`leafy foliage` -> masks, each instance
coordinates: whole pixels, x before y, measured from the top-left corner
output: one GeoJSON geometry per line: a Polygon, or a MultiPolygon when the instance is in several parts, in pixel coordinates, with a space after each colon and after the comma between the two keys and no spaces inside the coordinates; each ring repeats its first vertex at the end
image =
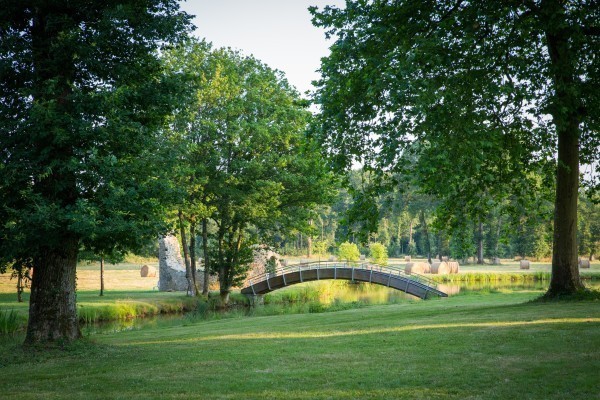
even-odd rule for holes
{"type": "Polygon", "coordinates": [[[179,83],[164,76],[157,54],[165,44],[178,41],[189,29],[189,16],[179,12],[176,0],[130,0],[118,2],[88,1],[51,2],[32,0],[23,2],[3,2],[0,8],[0,202],[0,271],[13,264],[18,267],[29,264],[34,267],[28,337],[29,342],[79,337],[75,303],[75,267],[79,248],[89,249],[98,254],[139,248],[147,238],[155,236],[162,226],[162,213],[171,187],[164,175],[171,160],[161,151],[161,130],[174,104],[179,83]]]}
{"type": "MultiPolygon", "coordinates": [[[[387,181],[408,174],[416,176],[423,191],[438,196],[447,215],[466,213],[477,221],[509,196],[516,201],[532,188],[528,172],[544,172],[545,177],[556,176],[553,278],[550,290],[556,294],[581,289],[577,268],[574,223],[576,219],[579,162],[592,164],[598,160],[600,116],[599,61],[595,56],[600,50],[597,21],[600,16],[600,6],[593,1],[565,2],[556,0],[505,3],[501,6],[493,2],[468,2],[444,0],[429,2],[409,0],[390,2],[361,0],[347,3],[345,9],[327,7],[320,11],[313,7],[313,24],[327,29],[327,36],[336,38],[329,56],[322,60],[322,74],[313,100],[322,107],[313,131],[324,145],[331,161],[339,170],[347,170],[358,161],[387,181]]],[[[586,183],[598,187],[597,175],[600,164],[596,163],[596,171],[586,183]]]]}
{"type": "Polygon", "coordinates": [[[369,245],[370,253],[370,257],[373,262],[383,265],[387,265],[388,256],[386,247],[380,243],[372,243],[369,245]]]}
{"type": "Polygon", "coordinates": [[[345,242],[340,244],[338,248],[338,255],[340,259],[352,262],[353,261],[358,261],[360,257],[360,253],[358,247],[355,243],[345,242]]]}
{"type": "Polygon", "coordinates": [[[318,241],[314,242],[313,247],[315,253],[322,256],[326,254],[329,247],[329,243],[326,241],[318,241]]]}
{"type": "Polygon", "coordinates": [[[4,3],[0,15],[0,63],[2,96],[0,100],[0,147],[2,163],[0,167],[0,218],[7,223],[1,225],[0,255],[3,266],[15,260],[38,257],[41,248],[62,248],[65,237],[73,237],[88,249],[137,248],[142,239],[157,232],[162,197],[168,183],[162,176],[159,130],[171,109],[175,85],[163,77],[156,53],[161,43],[177,40],[187,29],[189,17],[178,13],[177,2],[169,0],[128,1],[118,5],[95,1],[76,1],[64,6],[37,1],[4,3]]]}
{"type": "Polygon", "coordinates": [[[254,58],[245,56],[229,49],[213,49],[206,42],[190,41],[166,54],[164,63],[172,74],[181,75],[189,81],[190,89],[186,106],[175,113],[171,126],[173,140],[178,143],[181,160],[180,179],[186,192],[181,200],[189,218],[209,218],[215,222],[216,229],[209,238],[211,269],[219,275],[221,293],[228,294],[232,286],[242,282],[252,259],[252,246],[277,230],[293,227],[300,220],[307,221],[315,207],[329,198],[330,175],[320,157],[314,143],[308,140],[304,132],[310,116],[299,96],[282,75],[254,58]]]}

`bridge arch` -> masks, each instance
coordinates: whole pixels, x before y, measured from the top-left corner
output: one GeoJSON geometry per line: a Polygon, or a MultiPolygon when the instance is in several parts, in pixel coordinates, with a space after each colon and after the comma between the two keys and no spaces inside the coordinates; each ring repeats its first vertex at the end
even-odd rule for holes
{"type": "Polygon", "coordinates": [[[369,263],[319,262],[313,262],[286,266],[279,268],[274,272],[258,274],[248,278],[246,286],[242,288],[241,293],[248,295],[261,295],[285,287],[304,282],[322,280],[339,279],[377,284],[393,288],[423,299],[433,296],[447,297],[447,294],[437,289],[437,284],[432,280],[419,274],[408,274],[399,266],[385,266],[369,263]]]}

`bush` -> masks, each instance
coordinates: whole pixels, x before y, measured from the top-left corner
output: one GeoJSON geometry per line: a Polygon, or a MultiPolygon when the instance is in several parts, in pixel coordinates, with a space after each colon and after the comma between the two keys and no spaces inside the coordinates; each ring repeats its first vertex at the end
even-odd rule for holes
{"type": "Polygon", "coordinates": [[[313,245],[314,253],[322,256],[326,255],[329,245],[327,241],[315,241],[313,245]]]}
{"type": "Polygon", "coordinates": [[[377,243],[373,243],[369,245],[370,253],[370,257],[372,262],[384,265],[387,265],[388,258],[387,249],[383,244],[377,243]]]}
{"type": "Polygon", "coordinates": [[[309,313],[321,313],[325,311],[327,309],[326,308],[323,304],[318,301],[311,301],[309,304],[308,309],[309,313]]]}
{"type": "Polygon", "coordinates": [[[352,261],[358,261],[360,258],[360,253],[358,248],[356,244],[347,242],[344,242],[339,246],[338,251],[338,255],[341,260],[352,261]]]}

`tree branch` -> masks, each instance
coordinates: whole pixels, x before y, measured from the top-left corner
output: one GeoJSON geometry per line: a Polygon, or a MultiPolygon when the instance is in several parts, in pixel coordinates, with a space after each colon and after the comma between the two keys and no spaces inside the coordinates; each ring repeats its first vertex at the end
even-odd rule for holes
{"type": "Polygon", "coordinates": [[[600,36],[600,26],[586,26],[582,27],[582,32],[587,36],[600,36]]]}

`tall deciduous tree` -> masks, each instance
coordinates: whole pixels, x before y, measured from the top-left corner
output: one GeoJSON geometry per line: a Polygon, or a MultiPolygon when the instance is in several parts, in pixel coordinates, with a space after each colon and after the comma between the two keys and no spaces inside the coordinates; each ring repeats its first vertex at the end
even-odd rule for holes
{"type": "Polygon", "coordinates": [[[306,139],[305,130],[310,114],[306,109],[306,105],[282,75],[252,57],[247,57],[228,49],[213,49],[205,42],[191,41],[169,53],[165,60],[170,70],[188,77],[192,90],[188,104],[176,113],[172,125],[175,137],[182,142],[182,185],[187,188],[185,203],[188,215],[194,215],[201,219],[212,219],[217,226],[212,240],[208,240],[208,233],[203,234],[203,240],[212,271],[218,274],[222,299],[226,302],[233,286],[242,282],[252,259],[252,246],[259,239],[258,235],[286,223],[285,215],[305,215],[328,197],[329,175],[314,144],[306,139]]]}
{"type": "Polygon", "coordinates": [[[397,162],[408,142],[419,141],[423,150],[431,145],[442,151],[437,158],[419,158],[431,177],[444,173],[453,184],[456,201],[468,204],[481,197],[482,190],[502,190],[507,182],[515,182],[537,161],[551,160],[557,154],[555,168],[556,185],[552,277],[548,295],[556,296],[582,289],[577,263],[576,228],[580,162],[588,163],[598,159],[600,92],[599,81],[600,7],[596,1],[535,0],[519,2],[416,1],[359,0],[346,2],[346,10],[328,6],[320,12],[313,8],[314,24],[328,29],[328,35],[338,37],[322,65],[323,78],[319,81],[315,100],[322,106],[319,134],[340,167],[347,167],[357,158],[376,170],[403,169],[397,162]]]}
{"type": "Polygon", "coordinates": [[[160,145],[157,133],[171,109],[172,83],[162,78],[161,67],[156,54],[160,44],[175,41],[188,30],[189,18],[179,11],[176,0],[127,0],[116,2],[81,0],[62,2],[28,0],[24,1],[2,1],[0,5],[0,202],[0,260],[2,266],[30,259],[34,269],[26,343],[77,339],[80,335],[76,316],[75,273],[78,252],[82,246],[98,252],[135,248],[150,234],[156,234],[163,181],[159,175],[161,160],[156,149],[160,145]]]}

